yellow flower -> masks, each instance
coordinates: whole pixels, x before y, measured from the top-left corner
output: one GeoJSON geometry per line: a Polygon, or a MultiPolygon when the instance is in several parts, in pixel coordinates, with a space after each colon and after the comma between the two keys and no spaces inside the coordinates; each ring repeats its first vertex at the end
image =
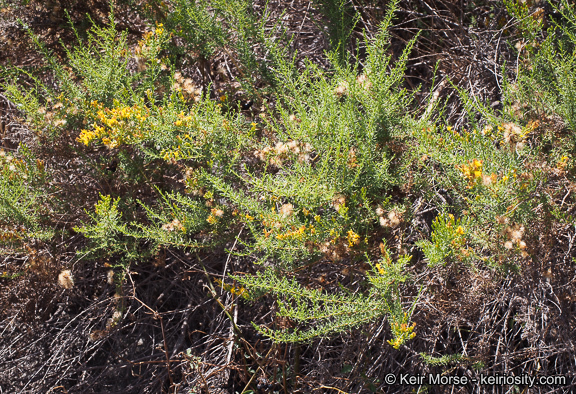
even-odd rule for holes
{"type": "Polygon", "coordinates": [[[106,122],[109,127],[112,128],[119,123],[115,117],[112,118],[107,120],[107,122],[106,122]]]}
{"type": "Polygon", "coordinates": [[[347,238],[349,246],[350,247],[352,247],[357,244],[360,238],[360,236],[353,231],[351,229],[347,234],[347,238]]]}
{"type": "Polygon", "coordinates": [[[564,169],[566,167],[568,159],[570,159],[566,156],[562,156],[560,160],[559,162],[558,160],[557,167],[559,169],[564,169]]]}
{"type": "Polygon", "coordinates": [[[104,134],[105,130],[104,128],[100,126],[94,125],[95,132],[94,130],[95,137],[96,136],[102,136],[100,135],[104,134]]]}
{"type": "Polygon", "coordinates": [[[87,145],[95,138],[95,136],[94,132],[87,130],[82,130],[78,138],[77,137],[77,141],[87,145]]]}
{"type": "Polygon", "coordinates": [[[463,174],[468,180],[470,184],[474,184],[477,180],[482,178],[482,169],[483,163],[475,158],[473,161],[458,167],[463,174]]]}
{"type": "Polygon", "coordinates": [[[460,235],[463,235],[464,233],[464,228],[463,230],[462,226],[458,226],[456,230],[456,233],[460,235]]]}

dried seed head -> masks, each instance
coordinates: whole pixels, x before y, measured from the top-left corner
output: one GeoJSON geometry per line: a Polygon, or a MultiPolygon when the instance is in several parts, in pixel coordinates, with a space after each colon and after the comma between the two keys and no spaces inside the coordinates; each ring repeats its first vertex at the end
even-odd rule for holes
{"type": "Polygon", "coordinates": [[[59,274],[58,279],[58,284],[65,289],[70,289],[74,286],[74,282],[72,274],[70,270],[64,270],[59,274]]]}
{"type": "Polygon", "coordinates": [[[301,119],[296,117],[296,115],[292,114],[290,115],[289,116],[289,121],[299,123],[301,122],[301,119]]]}
{"type": "Polygon", "coordinates": [[[293,212],[293,205],[291,204],[284,204],[280,209],[279,213],[285,218],[291,216],[293,212]]]}
{"type": "Polygon", "coordinates": [[[514,241],[518,241],[522,239],[524,227],[519,227],[511,232],[510,235],[511,239],[514,241]]]}
{"type": "Polygon", "coordinates": [[[522,238],[525,230],[524,226],[516,224],[517,225],[510,226],[505,229],[505,233],[508,238],[512,241],[515,242],[519,242],[522,238]]]}
{"type": "Polygon", "coordinates": [[[288,146],[285,144],[281,142],[277,142],[275,146],[275,151],[276,149],[277,154],[281,155],[287,153],[288,151],[288,146]]]}
{"type": "Polygon", "coordinates": [[[493,130],[493,126],[491,125],[487,125],[482,129],[481,134],[484,135],[491,133],[493,130]]]}
{"type": "Polygon", "coordinates": [[[502,125],[505,131],[509,132],[511,135],[515,135],[519,136],[521,133],[522,129],[518,126],[516,124],[512,123],[509,122],[502,125]]]}
{"type": "Polygon", "coordinates": [[[339,210],[340,207],[344,205],[345,205],[346,200],[344,195],[342,194],[335,194],[334,196],[331,204],[334,209],[339,210]]]}
{"type": "Polygon", "coordinates": [[[482,185],[485,186],[490,186],[493,182],[493,178],[490,176],[483,174],[482,177],[482,185]]]}
{"type": "Polygon", "coordinates": [[[393,227],[393,228],[397,226],[401,223],[401,216],[398,212],[393,210],[388,213],[388,219],[391,227],[393,227]]]}
{"type": "Polygon", "coordinates": [[[299,153],[300,149],[297,141],[291,140],[293,141],[290,141],[286,144],[289,149],[295,153],[299,153]]]}
{"type": "Polygon", "coordinates": [[[348,92],[348,83],[345,81],[343,81],[339,83],[339,85],[335,88],[334,92],[337,97],[341,97],[347,94],[348,92]]]}
{"type": "Polygon", "coordinates": [[[177,230],[182,231],[184,230],[184,226],[182,224],[178,219],[173,219],[172,222],[164,224],[162,227],[162,229],[168,231],[172,231],[170,232],[177,230]]]}
{"type": "Polygon", "coordinates": [[[196,91],[196,88],[193,83],[194,82],[190,79],[185,79],[183,86],[183,90],[187,93],[193,96],[196,91]]]}
{"type": "Polygon", "coordinates": [[[357,81],[359,85],[361,85],[364,89],[368,90],[372,87],[372,83],[369,80],[366,74],[362,74],[357,77],[357,81]]]}
{"type": "Polygon", "coordinates": [[[311,158],[310,159],[310,155],[306,153],[300,153],[298,156],[298,161],[301,163],[309,163],[311,158]]]}
{"type": "Polygon", "coordinates": [[[510,221],[509,220],[507,217],[501,216],[496,216],[496,220],[498,224],[506,224],[510,221]]]}
{"type": "Polygon", "coordinates": [[[382,227],[389,227],[390,225],[390,221],[387,219],[381,216],[379,219],[379,222],[382,227]]]}

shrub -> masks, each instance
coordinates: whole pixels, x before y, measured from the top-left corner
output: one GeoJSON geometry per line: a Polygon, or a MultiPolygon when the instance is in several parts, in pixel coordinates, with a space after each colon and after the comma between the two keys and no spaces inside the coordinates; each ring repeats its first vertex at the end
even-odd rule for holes
{"type": "MultiPolygon", "coordinates": [[[[113,12],[106,26],[93,25],[83,40],[75,29],[78,44],[65,50],[65,61],[52,54],[32,35],[53,74],[43,79],[23,69],[3,86],[32,135],[16,152],[0,151],[0,243],[8,253],[17,253],[37,241],[56,242],[57,234],[81,234],[85,244],[74,249],[80,262],[91,259],[98,268],[113,268],[106,277],[120,296],[133,268],[161,260],[169,250],[196,257],[188,267],[208,277],[205,286],[231,321],[231,335],[244,335],[229,304],[265,306],[274,312],[252,326],[274,343],[303,343],[352,331],[384,317],[388,324],[387,343],[396,350],[409,345],[427,317],[419,317],[419,300],[428,295],[428,308],[453,285],[467,297],[478,296],[466,288],[466,277],[483,271],[489,290],[502,279],[522,278],[541,256],[546,241],[573,224],[572,180],[574,174],[573,101],[575,8],[563,0],[553,27],[545,33],[540,16],[519,2],[506,2],[509,12],[518,19],[520,67],[517,80],[502,78],[502,102],[490,107],[465,90],[459,91],[469,122],[460,128],[445,124],[441,107],[432,96],[424,111],[415,110],[414,96],[403,85],[407,63],[416,38],[409,42],[396,59],[390,53],[388,32],[398,2],[392,2],[377,32],[354,57],[347,52],[355,23],[362,17],[342,2],[322,2],[324,13],[335,21],[328,32],[331,47],[322,66],[309,61],[298,64],[285,30],[259,19],[247,1],[176,1],[169,5],[153,2],[145,13],[161,19],[133,45],[116,24],[113,12]],[[222,91],[212,85],[211,59],[225,52],[239,78],[222,91]],[[199,254],[228,253],[224,273],[233,254],[245,270],[220,276],[205,267],[199,254]],[[71,163],[91,187],[74,195],[61,188],[63,168],[71,163]],[[191,75],[183,64],[192,58],[200,64],[201,77],[191,75]],[[255,100],[247,111],[238,98],[255,100]]],[[[429,367],[472,361],[480,368],[486,361],[467,356],[463,338],[452,355],[419,354],[429,367]]],[[[90,337],[98,338],[120,324],[125,308],[119,301],[105,329],[90,337]]],[[[59,282],[67,292],[82,282],[65,266],[59,282]]],[[[261,359],[251,345],[243,348],[245,359],[261,359]]],[[[248,388],[259,370],[244,376],[248,388]]],[[[524,326],[513,330],[523,341],[524,326]]],[[[165,346],[168,374],[172,360],[165,346]]],[[[161,314],[154,312],[165,336],[161,314]]],[[[516,324],[505,315],[503,326],[516,324]]]]}

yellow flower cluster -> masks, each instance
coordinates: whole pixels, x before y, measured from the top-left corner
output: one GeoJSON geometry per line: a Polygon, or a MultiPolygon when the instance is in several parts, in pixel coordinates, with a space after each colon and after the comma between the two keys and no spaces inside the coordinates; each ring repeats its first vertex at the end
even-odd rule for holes
{"type": "Polygon", "coordinates": [[[352,247],[359,244],[360,242],[360,236],[353,231],[351,230],[349,230],[347,234],[347,239],[349,247],[352,247]]]}
{"type": "Polygon", "coordinates": [[[22,239],[26,234],[26,230],[22,227],[18,228],[8,229],[0,229],[0,242],[6,242],[13,241],[18,239],[22,239]]]}
{"type": "Polygon", "coordinates": [[[398,348],[407,341],[415,337],[417,335],[414,331],[417,323],[412,323],[412,325],[407,325],[408,317],[405,312],[404,318],[402,323],[398,322],[392,322],[391,327],[393,336],[392,340],[386,341],[396,349],[400,349],[398,348]]]}
{"type": "Polygon", "coordinates": [[[462,165],[458,167],[465,177],[468,179],[469,185],[468,187],[471,188],[477,181],[482,179],[482,170],[483,162],[475,159],[470,162],[466,164],[462,165]]]}
{"type": "MultiPolygon", "coordinates": [[[[445,228],[452,239],[451,244],[455,249],[462,248],[466,241],[465,236],[465,230],[460,224],[460,219],[456,220],[452,214],[448,214],[448,220],[446,220],[443,217],[439,216],[435,219],[435,225],[438,226],[445,220],[445,228]]],[[[439,247],[438,241],[435,246],[439,247]]]]}
{"type": "Polygon", "coordinates": [[[558,162],[556,168],[562,170],[564,170],[567,166],[567,165],[569,158],[568,156],[562,156],[558,162]]]}
{"type": "Polygon", "coordinates": [[[214,208],[212,210],[211,208],[211,213],[206,220],[207,220],[207,222],[213,225],[217,223],[219,218],[223,217],[224,213],[224,211],[220,209],[214,208]]]}
{"type": "Polygon", "coordinates": [[[435,232],[443,233],[443,237],[433,236],[435,247],[441,249],[442,239],[450,240],[449,246],[457,259],[461,260],[465,260],[469,258],[471,254],[471,249],[466,246],[467,237],[466,234],[466,230],[461,224],[461,219],[456,220],[452,214],[449,214],[447,220],[442,216],[438,216],[434,221],[435,232]]]}
{"type": "Polygon", "coordinates": [[[249,294],[247,290],[243,286],[239,287],[232,285],[224,283],[223,283],[221,279],[215,279],[214,281],[217,285],[217,286],[221,287],[226,291],[243,298],[248,298],[249,294]]]}
{"type": "Polygon", "coordinates": [[[138,45],[135,51],[137,55],[141,54],[145,56],[149,55],[154,44],[154,39],[163,37],[165,31],[164,27],[162,23],[159,23],[154,30],[146,32],[143,36],[143,40],[138,41],[138,45]]]}
{"type": "Polygon", "coordinates": [[[462,172],[468,179],[473,181],[482,177],[482,168],[483,164],[483,162],[476,159],[472,161],[467,164],[460,166],[460,169],[462,172]]]}
{"type": "Polygon", "coordinates": [[[115,148],[124,143],[129,143],[135,140],[141,140],[144,136],[144,124],[150,115],[149,109],[138,105],[128,106],[121,106],[117,103],[118,106],[111,109],[102,108],[102,105],[94,101],[91,105],[99,109],[96,115],[101,125],[93,124],[93,130],[89,130],[83,129],[76,141],[88,145],[94,140],[100,140],[103,144],[109,148],[115,148]]]}
{"type": "Polygon", "coordinates": [[[156,35],[161,36],[164,32],[163,24],[162,23],[158,23],[160,24],[157,24],[157,28],[155,30],[156,35]]]}
{"type": "Polygon", "coordinates": [[[182,126],[188,126],[193,119],[194,118],[190,115],[185,115],[183,111],[182,111],[176,116],[178,116],[178,120],[175,121],[174,124],[179,127],[182,126]]]}
{"type": "Polygon", "coordinates": [[[302,239],[306,234],[307,231],[310,234],[315,234],[316,232],[314,225],[308,225],[310,226],[303,225],[297,229],[288,232],[283,234],[279,234],[275,237],[280,240],[302,239]]]}

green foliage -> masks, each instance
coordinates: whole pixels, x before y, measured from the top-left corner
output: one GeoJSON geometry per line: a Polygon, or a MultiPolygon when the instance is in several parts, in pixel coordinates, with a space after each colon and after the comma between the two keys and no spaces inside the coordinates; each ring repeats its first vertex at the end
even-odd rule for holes
{"type": "Polygon", "coordinates": [[[431,240],[423,240],[417,243],[423,250],[431,265],[459,262],[472,263],[476,261],[492,266],[509,267],[503,261],[516,255],[525,256],[525,244],[521,236],[510,238],[511,227],[520,228],[535,219],[533,210],[540,202],[530,197],[548,176],[547,172],[537,168],[531,161],[535,159],[532,151],[526,149],[527,138],[536,126],[530,122],[525,127],[493,117],[496,126],[488,124],[480,129],[456,131],[450,127],[437,127],[419,130],[415,135],[416,141],[412,157],[416,158],[416,187],[428,198],[434,200],[448,212],[454,212],[460,218],[443,214],[438,216],[432,224],[431,240]],[[521,250],[509,248],[509,241],[521,246],[521,250]],[[439,188],[445,190],[445,197],[439,193],[439,188]],[[512,254],[506,251],[512,249],[516,252],[512,254]]]}
{"type": "Polygon", "coordinates": [[[404,309],[400,285],[408,279],[405,270],[411,256],[402,256],[394,262],[390,258],[386,249],[386,257],[372,267],[372,271],[367,273],[367,288],[365,293],[352,294],[341,287],[341,292],[332,294],[318,289],[305,288],[295,280],[291,280],[270,269],[255,275],[237,276],[232,277],[246,288],[248,298],[254,300],[268,293],[274,295],[278,308],[277,315],[297,325],[294,329],[277,329],[264,326],[255,326],[256,329],[276,342],[306,342],[318,337],[325,337],[331,334],[343,332],[374,320],[379,317],[386,315],[392,329],[392,339],[388,342],[397,349],[407,341],[415,336],[414,330],[415,324],[409,325],[417,300],[413,300],[410,308],[404,309]]]}
{"type": "Polygon", "coordinates": [[[347,46],[354,27],[358,21],[359,16],[346,0],[317,0],[320,9],[328,21],[327,32],[331,47],[334,53],[336,53],[339,64],[345,64],[348,56],[347,46]]]}
{"type": "Polygon", "coordinates": [[[520,27],[525,37],[517,45],[520,49],[519,57],[521,61],[517,85],[507,93],[512,97],[510,101],[514,103],[521,102],[525,103],[521,116],[525,118],[541,120],[545,117],[559,116],[570,130],[576,130],[576,112],[574,90],[576,86],[576,61],[574,56],[576,45],[576,11],[570,2],[563,0],[558,5],[552,4],[560,16],[545,33],[542,29],[542,15],[527,12],[525,5],[519,10],[513,7],[510,11],[522,21],[527,21],[520,27]]]}
{"type": "MultiPolygon", "coordinates": [[[[526,243],[541,206],[549,207],[552,200],[544,186],[550,177],[573,170],[572,149],[564,138],[542,130],[540,124],[558,115],[569,129],[574,130],[574,9],[566,3],[562,13],[568,24],[557,24],[558,39],[551,32],[541,43],[541,24],[520,3],[508,3],[510,12],[523,20],[520,26],[524,40],[533,40],[517,83],[505,82],[504,110],[498,111],[461,91],[461,97],[472,120],[469,131],[427,121],[434,117],[427,112],[419,121],[410,110],[413,96],[403,88],[405,69],[414,40],[410,41],[396,62],[389,53],[389,30],[397,1],[393,2],[373,39],[367,40],[365,58],[355,64],[345,50],[357,17],[340,1],[321,1],[331,26],[332,51],[328,53],[328,69],[308,62],[298,68],[281,29],[255,14],[248,1],[176,1],[170,14],[158,3],[150,3],[164,17],[132,49],[124,32],[118,32],[112,15],[107,26],[94,26],[74,48],[66,49],[67,58],[62,64],[33,36],[53,73],[54,83],[49,85],[24,69],[19,72],[35,85],[28,89],[14,78],[3,88],[18,106],[38,141],[55,146],[57,138],[68,140],[60,151],[83,163],[87,174],[107,190],[74,228],[90,242],[81,257],[106,256],[123,266],[148,260],[164,248],[215,249],[234,239],[241,246],[234,253],[254,262],[256,273],[232,277],[243,287],[220,282],[222,290],[254,300],[266,294],[274,297],[279,315],[291,327],[260,326],[256,329],[278,342],[299,342],[344,332],[386,315],[393,337],[387,342],[397,349],[415,336],[412,316],[418,303],[406,271],[419,269],[401,243],[393,254],[386,246],[386,239],[399,239],[417,213],[414,200],[429,200],[437,213],[428,236],[423,230],[416,245],[422,249],[430,267],[465,263],[468,270],[486,266],[504,268],[520,264],[531,252],[526,243]],[[229,56],[243,88],[258,102],[259,111],[242,113],[226,92],[214,91],[208,82],[210,58],[220,53],[229,56]],[[329,263],[342,264],[348,272],[362,272],[362,281],[317,288],[306,285],[297,272],[329,263]],[[194,51],[193,58],[201,64],[202,87],[183,75],[182,59],[186,50],[194,51]],[[102,162],[116,163],[114,170],[103,170],[102,162]],[[527,102],[528,111],[519,111],[518,102],[527,102]],[[362,262],[372,268],[354,271],[362,262]]],[[[0,220],[12,237],[41,237],[50,203],[45,199],[51,180],[33,156],[21,148],[21,158],[5,153],[0,157],[3,177],[0,181],[0,220]]],[[[571,216],[560,205],[547,210],[548,214],[569,223],[571,216]]],[[[93,196],[78,204],[94,204],[93,196]]]]}
{"type": "Polygon", "coordinates": [[[121,247],[116,240],[116,235],[126,231],[126,226],[120,223],[121,215],[118,209],[119,199],[112,200],[111,196],[102,196],[100,200],[95,206],[95,215],[88,214],[95,223],[94,225],[89,225],[74,229],[82,233],[93,241],[95,248],[90,252],[96,252],[105,251],[105,253],[124,251],[124,248],[121,247]]]}
{"type": "MultiPolygon", "coordinates": [[[[530,258],[530,250],[527,238],[534,237],[530,230],[541,218],[534,214],[543,207],[549,207],[551,199],[544,197],[543,189],[552,177],[571,171],[574,142],[568,131],[573,129],[572,113],[574,84],[573,39],[574,11],[572,6],[564,2],[559,9],[563,19],[544,35],[540,11],[530,10],[526,4],[519,2],[507,2],[509,12],[519,20],[518,26],[522,39],[518,42],[520,65],[518,78],[515,83],[505,79],[503,83],[503,110],[497,111],[472,97],[464,90],[460,93],[471,119],[472,129],[455,130],[450,127],[434,127],[418,130],[414,135],[417,142],[410,157],[415,158],[418,163],[415,167],[416,186],[429,198],[436,200],[445,212],[452,212],[467,222],[459,223],[441,213],[433,222],[431,239],[418,242],[431,265],[460,261],[468,263],[480,262],[505,269],[515,266],[520,260],[530,258]],[[439,187],[446,191],[444,195],[438,193],[439,187]]],[[[568,218],[555,207],[550,207],[556,218],[568,218]]]]}
{"type": "MultiPolygon", "coordinates": [[[[207,88],[210,71],[209,61],[218,51],[226,53],[238,73],[237,77],[242,89],[250,97],[261,102],[265,100],[264,95],[279,87],[274,71],[287,66],[286,60],[291,58],[287,46],[288,41],[282,28],[276,23],[271,28],[265,26],[269,22],[266,8],[262,16],[256,15],[250,1],[243,0],[225,1],[221,0],[205,1],[176,0],[173,4],[174,9],[165,15],[165,24],[174,36],[181,38],[184,43],[184,47],[175,47],[172,52],[181,55],[191,53],[200,65],[200,69],[203,74],[203,82],[207,88]],[[267,54],[263,59],[262,52],[267,54]]],[[[235,92],[218,92],[224,97],[235,92]]],[[[227,75],[227,70],[222,69],[218,70],[223,76],[227,75]]]]}
{"type": "Polygon", "coordinates": [[[244,163],[229,173],[233,184],[245,185],[239,189],[223,182],[227,177],[207,175],[204,179],[234,205],[245,210],[243,214],[260,222],[250,220],[247,224],[255,241],[252,248],[264,258],[273,257],[285,264],[317,257],[323,249],[338,248],[338,244],[362,251],[361,239],[374,227],[376,216],[371,208],[384,201],[386,190],[397,182],[389,168],[391,157],[385,145],[393,138],[399,137],[412,122],[406,110],[411,97],[403,90],[398,88],[409,47],[403,57],[389,72],[390,57],[386,55],[381,41],[386,33],[382,32],[371,44],[364,74],[357,75],[357,69],[352,67],[341,68],[336,63],[334,74],[330,75],[312,65],[301,75],[283,74],[282,79],[286,97],[300,97],[299,101],[283,99],[278,106],[277,114],[262,116],[260,125],[255,125],[274,137],[256,137],[251,140],[252,151],[247,154],[257,158],[257,162],[249,166],[244,163]]]}
{"type": "Polygon", "coordinates": [[[46,197],[37,186],[42,180],[44,173],[43,162],[34,160],[29,150],[23,149],[18,156],[1,149],[0,155],[0,246],[21,248],[25,244],[35,239],[48,239],[54,232],[41,224],[46,213],[41,206],[46,197]]]}
{"type": "Polygon", "coordinates": [[[433,266],[450,261],[470,261],[470,252],[466,247],[466,222],[463,223],[461,218],[455,219],[451,214],[446,216],[438,215],[432,224],[432,230],[431,241],[420,241],[419,245],[422,249],[425,255],[429,261],[429,265],[433,266]]]}
{"type": "Polygon", "coordinates": [[[421,357],[425,363],[431,366],[446,366],[450,364],[457,364],[466,359],[462,354],[445,355],[438,357],[434,357],[429,355],[425,353],[420,353],[421,357]]]}

